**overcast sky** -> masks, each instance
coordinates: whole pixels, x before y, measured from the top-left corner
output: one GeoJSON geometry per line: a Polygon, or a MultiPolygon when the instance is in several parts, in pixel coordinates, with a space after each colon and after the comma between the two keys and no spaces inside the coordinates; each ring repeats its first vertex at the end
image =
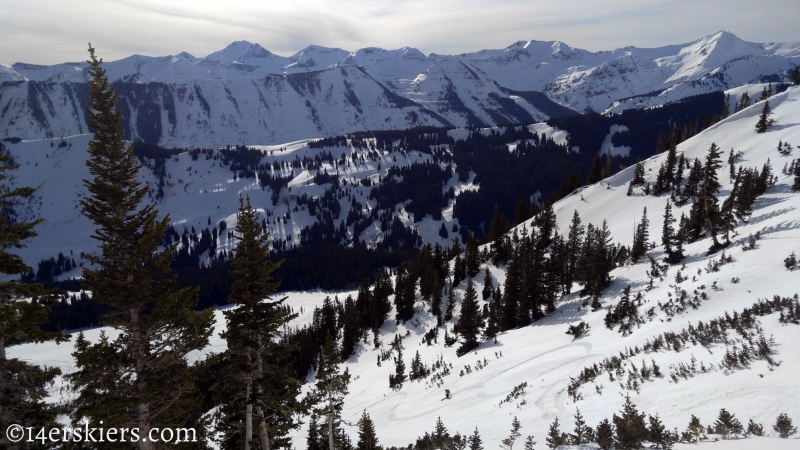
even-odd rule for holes
{"type": "Polygon", "coordinates": [[[700,37],[725,29],[750,42],[800,41],[800,0],[619,0],[615,1],[581,0],[283,0],[0,0],[0,62],[8,64],[21,61],[38,64],[50,64],[87,59],[87,42],[91,42],[105,60],[113,60],[134,54],[161,56],[186,51],[200,58],[239,39],[257,43],[275,53],[288,56],[311,44],[355,50],[370,46],[394,49],[406,46],[415,47],[426,53],[454,54],[489,48],[503,48],[519,40],[560,40],[572,46],[594,51],[609,50],[629,45],[651,47],[690,42],[700,37]]]}

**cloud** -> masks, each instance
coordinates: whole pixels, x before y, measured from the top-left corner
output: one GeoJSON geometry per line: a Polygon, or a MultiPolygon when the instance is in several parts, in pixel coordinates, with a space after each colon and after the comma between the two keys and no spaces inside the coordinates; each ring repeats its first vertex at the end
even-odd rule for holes
{"type": "Polygon", "coordinates": [[[299,0],[291,2],[256,2],[240,0],[173,0],[169,2],[146,0],[95,1],[0,0],[0,62],[11,63],[18,61],[47,64],[86,59],[86,43],[91,41],[107,61],[137,53],[156,56],[187,51],[197,56],[205,56],[236,40],[256,42],[277,54],[290,55],[311,44],[354,50],[370,46],[387,48],[416,47],[426,53],[461,53],[487,48],[503,48],[519,40],[560,40],[572,46],[594,51],[607,50],[629,45],[652,47],[689,42],[724,28],[746,40],[759,42],[800,40],[795,21],[800,15],[800,3],[795,0],[708,0],[701,2],[682,0],[619,0],[612,2],[581,0],[501,0],[492,2],[473,0],[338,0],[299,0]]]}

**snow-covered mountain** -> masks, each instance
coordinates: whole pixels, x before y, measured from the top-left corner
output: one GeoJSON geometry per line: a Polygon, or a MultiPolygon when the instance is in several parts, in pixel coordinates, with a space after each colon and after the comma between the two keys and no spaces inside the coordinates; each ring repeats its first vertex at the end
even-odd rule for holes
{"type": "MultiPolygon", "coordinates": [[[[782,174],[781,167],[800,157],[800,88],[795,87],[770,99],[776,124],[765,133],[756,135],[754,127],[761,110],[760,103],[744,109],[680,144],[676,151],[687,160],[704,159],[712,143],[739,154],[736,166],[759,169],[770,162],[778,179],[755,203],[748,221],[737,223],[723,261],[720,251],[709,256],[710,236],[685,246],[686,260],[653,277],[649,261],[621,266],[611,271],[612,283],[599,299],[602,307],[596,312],[584,306],[576,292],[560,299],[555,312],[529,326],[502,333],[496,343],[489,341],[459,359],[455,346],[445,346],[443,335],[457,324],[460,306],[456,306],[454,318],[439,328],[437,342],[423,342],[424,333],[437,327],[424,301],[417,301],[415,318],[404,323],[385,322],[380,331],[381,348],[361,344],[345,364],[352,376],[342,418],[354,423],[365,409],[375,423],[382,446],[405,446],[433,428],[438,416],[452,433],[470,434],[477,426],[486,448],[495,448],[508,436],[514,416],[520,419],[522,436],[533,435],[542,449],[549,424],[558,417],[562,431],[571,431],[576,407],[591,427],[619,412],[627,394],[643,413],[658,415],[668,430],[685,431],[692,414],[704,425],[712,425],[722,407],[742,421],[761,423],[769,437],[675,446],[679,449],[795,449],[800,441],[776,439],[770,427],[781,412],[800,421],[800,385],[796,377],[800,367],[800,325],[781,321],[786,309],[764,306],[777,295],[793,305],[800,288],[797,271],[784,268],[784,258],[800,250],[800,193],[790,191],[795,177],[782,174]],[[400,390],[389,390],[388,377],[396,370],[390,360],[377,363],[396,335],[402,336],[407,368],[417,350],[426,366],[440,360],[450,369],[419,381],[405,382],[400,390]],[[605,313],[618,304],[625,286],[631,285],[632,296],[642,293],[641,321],[628,336],[604,326],[605,313]],[[760,358],[726,361],[759,335],[770,341],[770,362],[760,358]],[[691,337],[714,320],[723,333],[704,345],[691,337]],[[588,335],[576,339],[564,333],[569,325],[583,321],[589,325],[588,335]],[[574,396],[567,389],[597,364],[601,375],[579,384],[574,396]],[[742,312],[760,301],[760,307],[743,326],[742,312]],[[779,141],[794,144],[788,157],[776,149],[779,141]],[[682,290],[692,299],[693,306],[678,307],[682,290]],[[618,357],[619,371],[607,370],[603,362],[618,357]],[[451,400],[442,400],[444,387],[455,393],[451,400]],[[653,346],[659,336],[670,345],[653,346]],[[735,319],[740,325],[723,329],[735,319]],[[651,372],[657,364],[662,375],[651,372]]],[[[609,178],[573,193],[555,204],[558,232],[565,236],[575,210],[586,225],[607,222],[613,242],[630,246],[633,226],[647,207],[651,240],[658,242],[668,195],[626,194],[635,167],[630,167],[609,178]]],[[[27,344],[8,348],[9,356],[72,371],[71,344],[27,344]]],[[[287,303],[300,313],[296,325],[308,324],[325,296],[338,295],[339,301],[356,292],[290,294],[287,303]]],[[[644,160],[645,179],[652,184],[667,153],[644,160]]],[[[504,284],[508,267],[485,262],[479,271],[489,270],[495,286],[504,284]]],[[[176,163],[193,166],[184,171],[196,179],[212,164],[177,158],[176,163]]],[[[731,194],[733,185],[724,167],[720,172],[720,203],[731,194]]],[[[218,189],[234,191],[248,187],[224,179],[218,189]]],[[[225,345],[216,332],[207,353],[220,351],[225,345]]],[[[294,434],[294,446],[303,449],[306,431],[303,427],[294,434]]],[[[658,261],[665,255],[659,244],[650,253],[658,261]]],[[[454,288],[460,304],[467,281],[454,288]]],[[[217,333],[225,328],[221,311],[217,311],[217,333]]],[[[690,211],[688,205],[672,209],[675,217],[690,211]]],[[[100,330],[91,330],[86,337],[97,340],[100,330]]],[[[57,385],[51,392],[55,398],[64,395],[57,385]]],[[[46,158],[47,163],[64,164],[67,160],[46,158]]],[[[287,153],[300,149],[300,144],[287,146],[287,153]]],[[[206,213],[213,202],[197,207],[206,213]]],[[[529,221],[515,229],[532,229],[529,221]]],[[[346,430],[356,440],[354,428],[346,430]]],[[[29,163],[19,159],[23,170],[29,163]]]]}
{"type": "MultiPolygon", "coordinates": [[[[527,123],[583,111],[599,111],[658,105],[694,94],[729,89],[745,83],[786,81],[788,71],[800,62],[800,42],[759,44],[745,42],[728,32],[723,31],[686,44],[647,49],[628,47],[611,51],[591,52],[573,48],[561,42],[520,41],[504,49],[449,56],[433,54],[426,56],[412,47],[393,50],[366,48],[352,52],[312,45],[289,57],[279,56],[256,44],[240,41],[200,59],[184,52],[172,56],[154,57],[136,55],[104,64],[109,77],[120,93],[129,138],[170,147],[208,147],[235,144],[273,144],[305,138],[338,135],[360,130],[401,129],[416,126],[492,126],[510,123],[527,123]]],[[[86,94],[86,62],[43,66],[21,63],[0,66],[0,138],[40,139],[79,134],[87,131],[84,114],[86,94]]]]}

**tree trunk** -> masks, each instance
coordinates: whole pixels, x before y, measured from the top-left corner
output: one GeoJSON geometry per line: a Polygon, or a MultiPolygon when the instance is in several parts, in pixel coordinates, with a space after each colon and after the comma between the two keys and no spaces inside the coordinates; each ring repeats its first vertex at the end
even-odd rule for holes
{"type": "Polygon", "coordinates": [[[248,403],[246,407],[245,428],[245,450],[250,450],[250,443],[252,436],[252,405],[249,401],[251,397],[252,380],[248,380],[246,384],[246,398],[248,399],[248,403]]]}
{"type": "Polygon", "coordinates": [[[259,426],[260,435],[261,439],[261,444],[262,450],[270,450],[268,431],[266,420],[262,420],[259,426]]]}
{"type": "MultiPolygon", "coordinates": [[[[141,398],[145,394],[147,387],[144,375],[145,369],[144,365],[145,355],[145,348],[139,323],[139,313],[135,310],[130,310],[131,335],[134,352],[135,369],[136,379],[136,391],[137,397],[141,398]]],[[[149,438],[150,428],[150,403],[138,402],[137,422],[141,439],[139,440],[138,444],[139,450],[153,450],[154,444],[149,438]]]]}
{"type": "Polygon", "coordinates": [[[329,441],[329,450],[334,450],[334,443],[333,426],[333,422],[334,418],[332,406],[329,401],[328,427],[329,441]]]}

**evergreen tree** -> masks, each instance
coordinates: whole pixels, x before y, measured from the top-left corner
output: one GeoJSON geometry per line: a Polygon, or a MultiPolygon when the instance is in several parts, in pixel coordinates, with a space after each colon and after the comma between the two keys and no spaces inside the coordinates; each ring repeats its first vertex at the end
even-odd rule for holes
{"type": "MultiPolygon", "coordinates": [[[[81,333],[77,338],[74,353],[76,371],[69,376],[79,394],[75,402],[75,418],[103,421],[107,427],[138,428],[141,435],[147,436],[152,426],[177,427],[189,425],[186,410],[188,402],[201,397],[188,395],[194,391],[193,375],[185,360],[188,353],[205,348],[212,330],[213,313],[211,309],[199,313],[193,310],[198,300],[197,291],[186,288],[173,292],[174,275],[169,274],[173,254],[171,250],[156,254],[170,221],[169,215],[158,221],[158,212],[152,204],[142,204],[150,188],[137,180],[139,168],[132,147],[124,144],[121,111],[115,111],[117,95],[110,86],[104,70],[90,45],[88,124],[95,132],[89,143],[87,166],[93,179],[83,181],[90,194],[80,201],[85,214],[97,227],[92,237],[98,241],[101,255],[81,255],[98,269],[83,268],[83,287],[93,292],[93,299],[112,308],[114,312],[104,317],[103,323],[120,332],[115,340],[101,339],[100,343],[90,344],[81,333]]],[[[157,443],[139,441],[139,449],[153,449],[157,443]]]]}
{"type": "Polygon", "coordinates": [[[484,282],[483,285],[482,296],[483,300],[487,300],[492,294],[494,292],[493,279],[489,271],[488,266],[485,270],[484,282]]]}
{"type": "Polygon", "coordinates": [[[662,246],[663,244],[665,254],[667,255],[666,260],[671,264],[675,264],[681,261],[685,257],[682,253],[682,246],[673,226],[675,219],[672,213],[672,207],[670,202],[668,199],[665,208],[663,225],[662,230],[662,246]]]}
{"type": "Polygon", "coordinates": [[[479,273],[481,263],[480,258],[478,241],[475,239],[474,235],[470,234],[466,247],[465,258],[464,262],[466,271],[466,276],[473,278],[479,273]]]}
{"type": "Polygon", "coordinates": [[[784,264],[786,268],[790,270],[794,269],[797,265],[797,259],[795,253],[796,252],[792,252],[788,258],[784,259],[784,264]]]}
{"type": "Polygon", "coordinates": [[[508,450],[513,450],[513,446],[516,441],[521,435],[519,431],[521,428],[521,424],[517,417],[515,416],[512,422],[512,428],[509,436],[505,439],[503,439],[502,443],[503,447],[508,448],[508,450]]]}
{"type": "MultiPolygon", "coordinates": [[[[66,337],[60,333],[42,332],[41,325],[47,323],[50,308],[60,297],[58,292],[44,290],[40,284],[22,284],[16,280],[0,281],[0,425],[3,429],[10,424],[23,424],[27,427],[46,428],[56,427],[55,419],[60,410],[55,405],[42,401],[47,394],[46,388],[61,371],[56,368],[42,368],[18,359],[7,359],[6,347],[24,342],[67,341],[66,337]]],[[[27,187],[12,189],[3,183],[0,187],[0,271],[6,280],[11,276],[28,274],[31,270],[18,255],[10,253],[6,249],[24,247],[23,241],[38,235],[33,228],[44,220],[40,218],[32,222],[16,221],[13,209],[13,204],[34,194],[34,189],[27,187]]],[[[10,176],[5,172],[19,168],[0,144],[0,181],[6,181],[10,176]]],[[[9,444],[4,432],[0,437],[0,449],[9,444]]]]}
{"type": "Polygon", "coordinates": [[[656,445],[656,448],[664,449],[668,450],[672,448],[676,440],[675,436],[665,428],[658,415],[654,416],[650,415],[649,418],[649,436],[648,440],[652,443],[656,445]]]}
{"type": "Polygon", "coordinates": [[[609,450],[615,445],[614,436],[615,431],[612,424],[607,419],[603,419],[603,421],[597,426],[596,431],[596,442],[602,450],[609,450]]]}
{"type": "Polygon", "coordinates": [[[587,177],[586,185],[591,185],[600,181],[603,179],[603,166],[601,158],[599,153],[597,153],[594,158],[591,166],[589,171],[587,177]]]}
{"type": "Polygon", "coordinates": [[[745,109],[751,105],[751,99],[748,92],[744,92],[741,97],[740,99],[738,109],[737,107],[737,112],[745,109]]]}
{"type": "Polygon", "coordinates": [[[776,422],[772,429],[778,433],[780,438],[784,438],[785,439],[793,435],[797,432],[797,428],[793,425],[792,420],[786,413],[782,413],[776,418],[776,422]]]}
{"type": "Polygon", "coordinates": [[[397,352],[399,353],[395,359],[395,364],[394,385],[400,388],[406,379],[405,370],[405,365],[402,352],[402,348],[398,347],[397,352]]]}
{"type": "Polygon", "coordinates": [[[511,225],[503,213],[496,209],[491,223],[483,243],[493,242],[497,240],[511,228],[511,225]]]}
{"type": "Polygon", "coordinates": [[[448,321],[452,319],[455,305],[456,301],[454,290],[454,286],[451,284],[448,289],[446,306],[445,308],[444,321],[448,321]]]}
{"type": "Polygon", "coordinates": [[[410,373],[409,374],[409,379],[412,381],[423,378],[425,377],[426,371],[424,364],[421,359],[419,352],[418,350],[415,356],[412,360],[410,373]]]}
{"type": "Polygon", "coordinates": [[[612,420],[616,430],[616,443],[615,447],[620,450],[635,450],[641,448],[642,443],[648,439],[648,431],[645,422],[645,414],[639,413],[636,407],[631,401],[629,396],[626,396],[626,401],[620,416],[614,414],[612,420]]]}
{"type": "Polygon", "coordinates": [[[567,444],[563,434],[560,430],[560,425],[557,416],[554,421],[550,425],[546,439],[547,446],[551,449],[556,449],[558,446],[567,444]]]}
{"type": "Polygon", "coordinates": [[[478,339],[482,325],[482,318],[478,303],[477,294],[471,277],[469,278],[463,301],[461,307],[460,318],[457,324],[457,329],[464,341],[456,351],[459,357],[478,347],[478,339]]]}
{"type": "Polygon", "coordinates": [[[494,291],[492,300],[488,305],[488,316],[486,319],[486,326],[484,330],[483,339],[486,340],[493,340],[497,343],[497,337],[499,330],[498,312],[501,295],[494,295],[498,291],[494,291]]]}
{"type": "Polygon", "coordinates": [[[566,243],[567,259],[567,266],[565,275],[565,294],[570,294],[573,281],[576,275],[578,261],[580,260],[582,246],[586,228],[581,225],[581,219],[576,209],[573,216],[569,229],[566,243]]]}
{"type": "Polygon", "coordinates": [[[468,439],[469,450],[483,450],[482,441],[477,426],[474,432],[468,439]]]}
{"type": "Polygon", "coordinates": [[[515,226],[521,224],[527,220],[531,217],[530,213],[530,209],[528,206],[528,202],[524,196],[520,196],[518,200],[517,205],[515,217],[515,226]]]}
{"type": "Polygon", "coordinates": [[[771,114],[772,114],[770,104],[769,106],[769,101],[765,101],[758,121],[755,127],[757,133],[765,133],[770,126],[774,125],[774,119],[770,118],[771,114]]]}
{"type": "Polygon", "coordinates": [[[711,234],[713,241],[713,245],[712,249],[716,249],[721,246],[716,235],[720,220],[719,202],[716,196],[721,186],[718,180],[717,172],[721,166],[721,151],[713,142],[707,154],[703,172],[703,178],[699,193],[702,206],[703,219],[707,229],[711,234]]]}
{"type": "Polygon", "coordinates": [[[763,425],[757,423],[750,419],[747,426],[746,435],[764,436],[764,432],[763,425]]]}
{"type": "Polygon", "coordinates": [[[359,450],[375,450],[380,448],[378,445],[378,439],[374,424],[369,415],[364,410],[358,424],[358,435],[359,439],[356,448],[359,450]]]}
{"type": "MultiPolygon", "coordinates": [[[[269,235],[263,232],[249,199],[239,198],[238,220],[234,235],[238,240],[230,260],[233,282],[228,302],[237,306],[223,312],[228,327],[221,335],[227,342],[227,349],[222,358],[226,365],[220,378],[218,389],[222,396],[220,427],[227,445],[243,443],[246,449],[250,448],[256,422],[262,449],[266,450],[276,445],[282,446],[291,445],[286,433],[300,425],[293,418],[298,408],[296,398],[299,393],[299,382],[292,377],[289,353],[285,343],[280,343],[283,327],[297,315],[289,315],[282,306],[285,298],[273,301],[270,297],[277,289],[279,283],[271,281],[272,274],[283,262],[273,263],[268,259],[269,235]]],[[[354,312],[353,300],[349,297],[350,309],[354,312]]]]}
{"type": "Polygon", "coordinates": [[[524,445],[525,450],[535,450],[535,447],[536,441],[534,441],[534,437],[529,435],[526,438],[524,445]]]}
{"type": "Polygon", "coordinates": [[[727,439],[732,435],[740,435],[743,431],[743,427],[737,418],[723,407],[719,413],[717,420],[714,424],[714,429],[715,433],[722,435],[723,439],[727,439]]]}
{"type": "Polygon", "coordinates": [[[645,206],[642,218],[639,225],[637,225],[633,244],[631,248],[631,259],[633,263],[638,262],[638,260],[645,256],[649,246],[649,221],[647,217],[647,211],[645,206]]]}
{"type": "Polygon", "coordinates": [[[588,443],[593,440],[592,432],[591,428],[587,426],[585,421],[579,410],[576,407],[576,412],[574,419],[575,427],[571,436],[571,445],[580,445],[588,443]]]}
{"type": "Polygon", "coordinates": [[[701,423],[698,417],[691,415],[690,422],[687,427],[686,434],[691,439],[685,440],[688,442],[696,442],[701,439],[705,437],[704,431],[705,429],[701,423]]]}
{"type": "Polygon", "coordinates": [[[792,191],[795,192],[800,192],[800,162],[799,162],[795,164],[795,165],[793,173],[795,177],[794,182],[792,186],[792,191]]]}
{"type": "Polygon", "coordinates": [[[329,450],[336,450],[334,429],[339,429],[341,414],[344,403],[344,398],[347,394],[350,377],[348,370],[340,374],[339,369],[341,361],[334,337],[327,333],[319,359],[315,387],[309,399],[313,405],[314,414],[325,417],[325,425],[329,450]]]}
{"type": "Polygon", "coordinates": [[[325,450],[325,444],[324,439],[320,436],[319,432],[320,426],[318,422],[318,417],[316,414],[312,414],[310,418],[309,423],[307,438],[307,450],[325,450]]]}

